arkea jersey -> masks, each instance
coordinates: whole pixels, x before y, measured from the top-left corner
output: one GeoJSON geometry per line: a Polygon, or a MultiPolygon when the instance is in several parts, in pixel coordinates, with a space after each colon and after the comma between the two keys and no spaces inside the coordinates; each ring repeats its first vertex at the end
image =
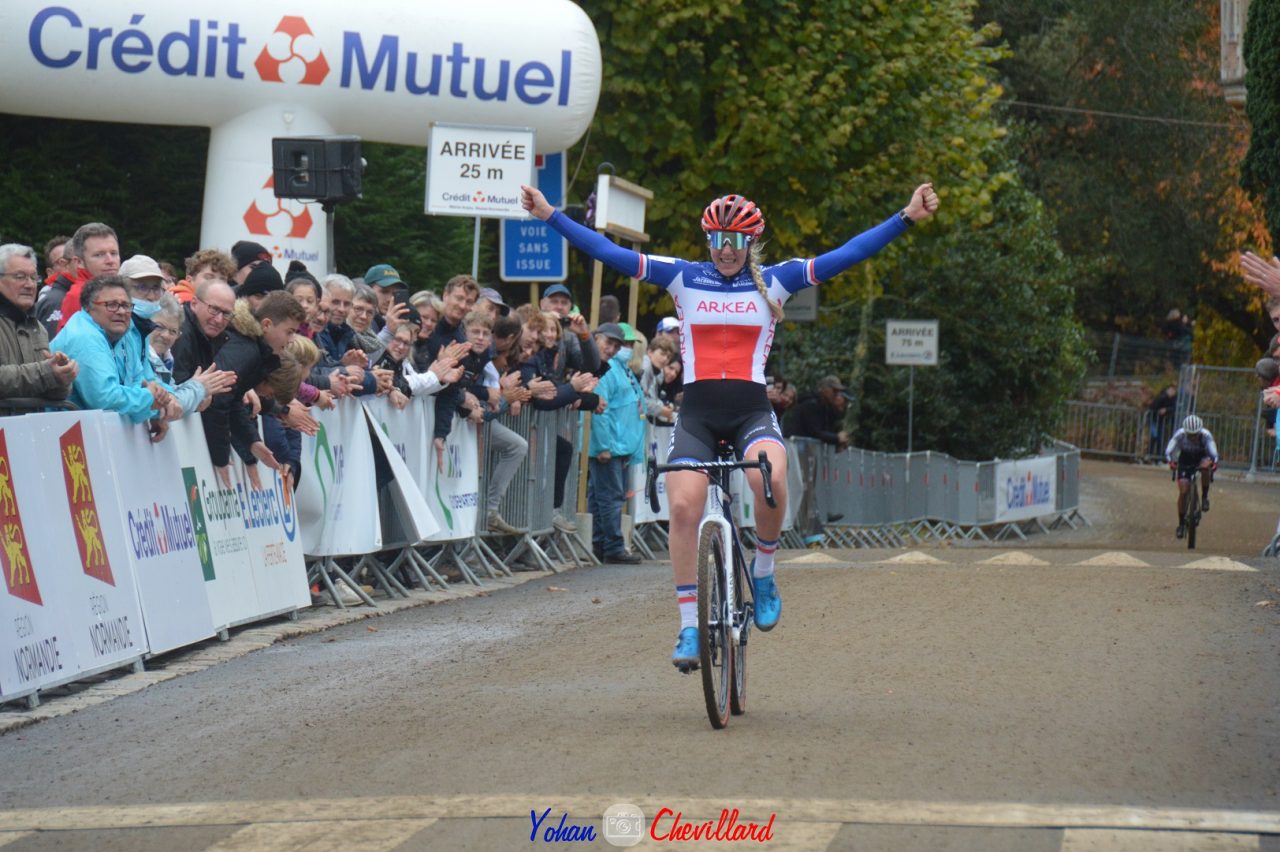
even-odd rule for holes
{"type": "MultiPolygon", "coordinates": [[[[746,266],[732,280],[721,275],[711,260],[690,261],[629,251],[557,212],[547,222],[578,248],[624,274],[660,286],[672,296],[680,323],[682,373],[685,384],[701,380],[736,379],[765,384],[765,363],[773,341],[776,323],[766,301],[758,292],[746,266]]],[[[908,227],[897,213],[881,224],[853,238],[841,247],[813,259],[796,259],[760,268],[771,300],[783,303],[799,290],[821,283],[879,251],[908,227]]]]}

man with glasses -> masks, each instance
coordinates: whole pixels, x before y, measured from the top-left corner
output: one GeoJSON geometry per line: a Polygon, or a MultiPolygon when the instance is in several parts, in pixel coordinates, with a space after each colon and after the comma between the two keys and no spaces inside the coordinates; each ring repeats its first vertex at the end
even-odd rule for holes
{"type": "MultiPolygon", "coordinates": [[[[159,316],[165,295],[165,279],[158,263],[146,255],[135,255],[124,262],[120,269],[121,276],[128,284],[133,305],[132,318],[133,328],[126,332],[126,338],[122,344],[129,355],[148,362],[153,372],[180,405],[184,416],[204,407],[205,400],[231,387],[235,381],[235,375],[224,371],[196,369],[192,376],[174,387],[172,383],[172,367],[162,364],[162,373],[156,370],[148,348],[148,341],[159,328],[159,316]]],[[[169,297],[171,321],[180,332],[180,308],[175,298],[169,297]]],[[[169,349],[177,335],[164,348],[169,349]]],[[[167,329],[160,334],[168,334],[167,329]]]]}
{"type": "Polygon", "coordinates": [[[217,353],[227,339],[227,326],[235,306],[235,295],[229,283],[215,280],[196,285],[194,298],[183,307],[184,314],[180,335],[172,347],[174,382],[183,382],[193,377],[198,370],[211,368],[217,353]]]}
{"type": "Polygon", "coordinates": [[[51,400],[65,400],[77,374],[78,364],[65,356],[51,357],[46,330],[33,313],[38,282],[35,251],[26,245],[0,244],[0,398],[37,398],[51,400]]]}
{"type": "Polygon", "coordinates": [[[52,351],[62,352],[80,363],[81,368],[72,386],[70,399],[82,408],[114,411],[139,424],[146,423],[154,441],[162,440],[168,429],[168,421],[182,417],[181,406],[157,379],[147,360],[139,357],[125,340],[132,330],[133,305],[125,279],[114,274],[91,278],[81,289],[84,309],[75,313],[51,344],[52,351]]]}
{"type": "Polygon", "coordinates": [[[120,265],[119,241],[115,232],[107,225],[95,222],[83,225],[77,230],[68,247],[76,266],[75,280],[60,307],[59,331],[65,326],[69,317],[81,309],[81,289],[88,280],[96,276],[116,275],[120,265]]]}

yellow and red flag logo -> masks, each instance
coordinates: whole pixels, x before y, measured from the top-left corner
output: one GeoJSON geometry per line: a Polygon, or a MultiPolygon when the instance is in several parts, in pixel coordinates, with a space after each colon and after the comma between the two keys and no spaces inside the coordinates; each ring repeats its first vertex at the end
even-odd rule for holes
{"type": "Polygon", "coordinates": [[[114,581],[102,534],[87,463],[81,424],[78,423],[60,437],[61,457],[71,517],[85,574],[113,586],[114,581]]]}
{"type": "Polygon", "coordinates": [[[4,432],[0,429],[0,549],[3,553],[5,585],[10,594],[39,606],[43,605],[37,582],[33,572],[30,555],[26,542],[4,432]]]}

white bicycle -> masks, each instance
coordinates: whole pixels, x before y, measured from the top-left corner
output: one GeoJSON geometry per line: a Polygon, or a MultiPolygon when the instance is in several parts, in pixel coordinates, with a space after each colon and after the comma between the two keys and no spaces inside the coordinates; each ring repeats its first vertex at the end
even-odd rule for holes
{"type": "Polygon", "coordinates": [[[730,476],[734,470],[758,469],[762,472],[763,496],[770,507],[776,506],[771,487],[771,464],[763,451],[756,461],[736,461],[733,445],[721,440],[717,447],[717,461],[701,463],[658,464],[652,448],[647,464],[646,492],[653,511],[658,512],[657,475],[672,471],[698,471],[706,473],[710,479],[706,507],[698,529],[698,568],[697,579],[700,662],[680,668],[685,674],[701,668],[706,709],[713,728],[720,729],[727,725],[730,714],[742,715],[746,708],[746,648],[753,619],[753,603],[744,550],[731,510],[730,476]]]}

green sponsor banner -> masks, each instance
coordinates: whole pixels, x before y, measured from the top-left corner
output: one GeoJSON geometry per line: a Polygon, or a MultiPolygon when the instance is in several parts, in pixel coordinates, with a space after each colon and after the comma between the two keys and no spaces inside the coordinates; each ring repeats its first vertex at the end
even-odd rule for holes
{"type": "Polygon", "coordinates": [[[204,580],[208,582],[216,579],[206,522],[196,473],[193,467],[183,467],[182,471],[184,484],[189,505],[197,543],[197,550],[202,568],[204,580]]]}

